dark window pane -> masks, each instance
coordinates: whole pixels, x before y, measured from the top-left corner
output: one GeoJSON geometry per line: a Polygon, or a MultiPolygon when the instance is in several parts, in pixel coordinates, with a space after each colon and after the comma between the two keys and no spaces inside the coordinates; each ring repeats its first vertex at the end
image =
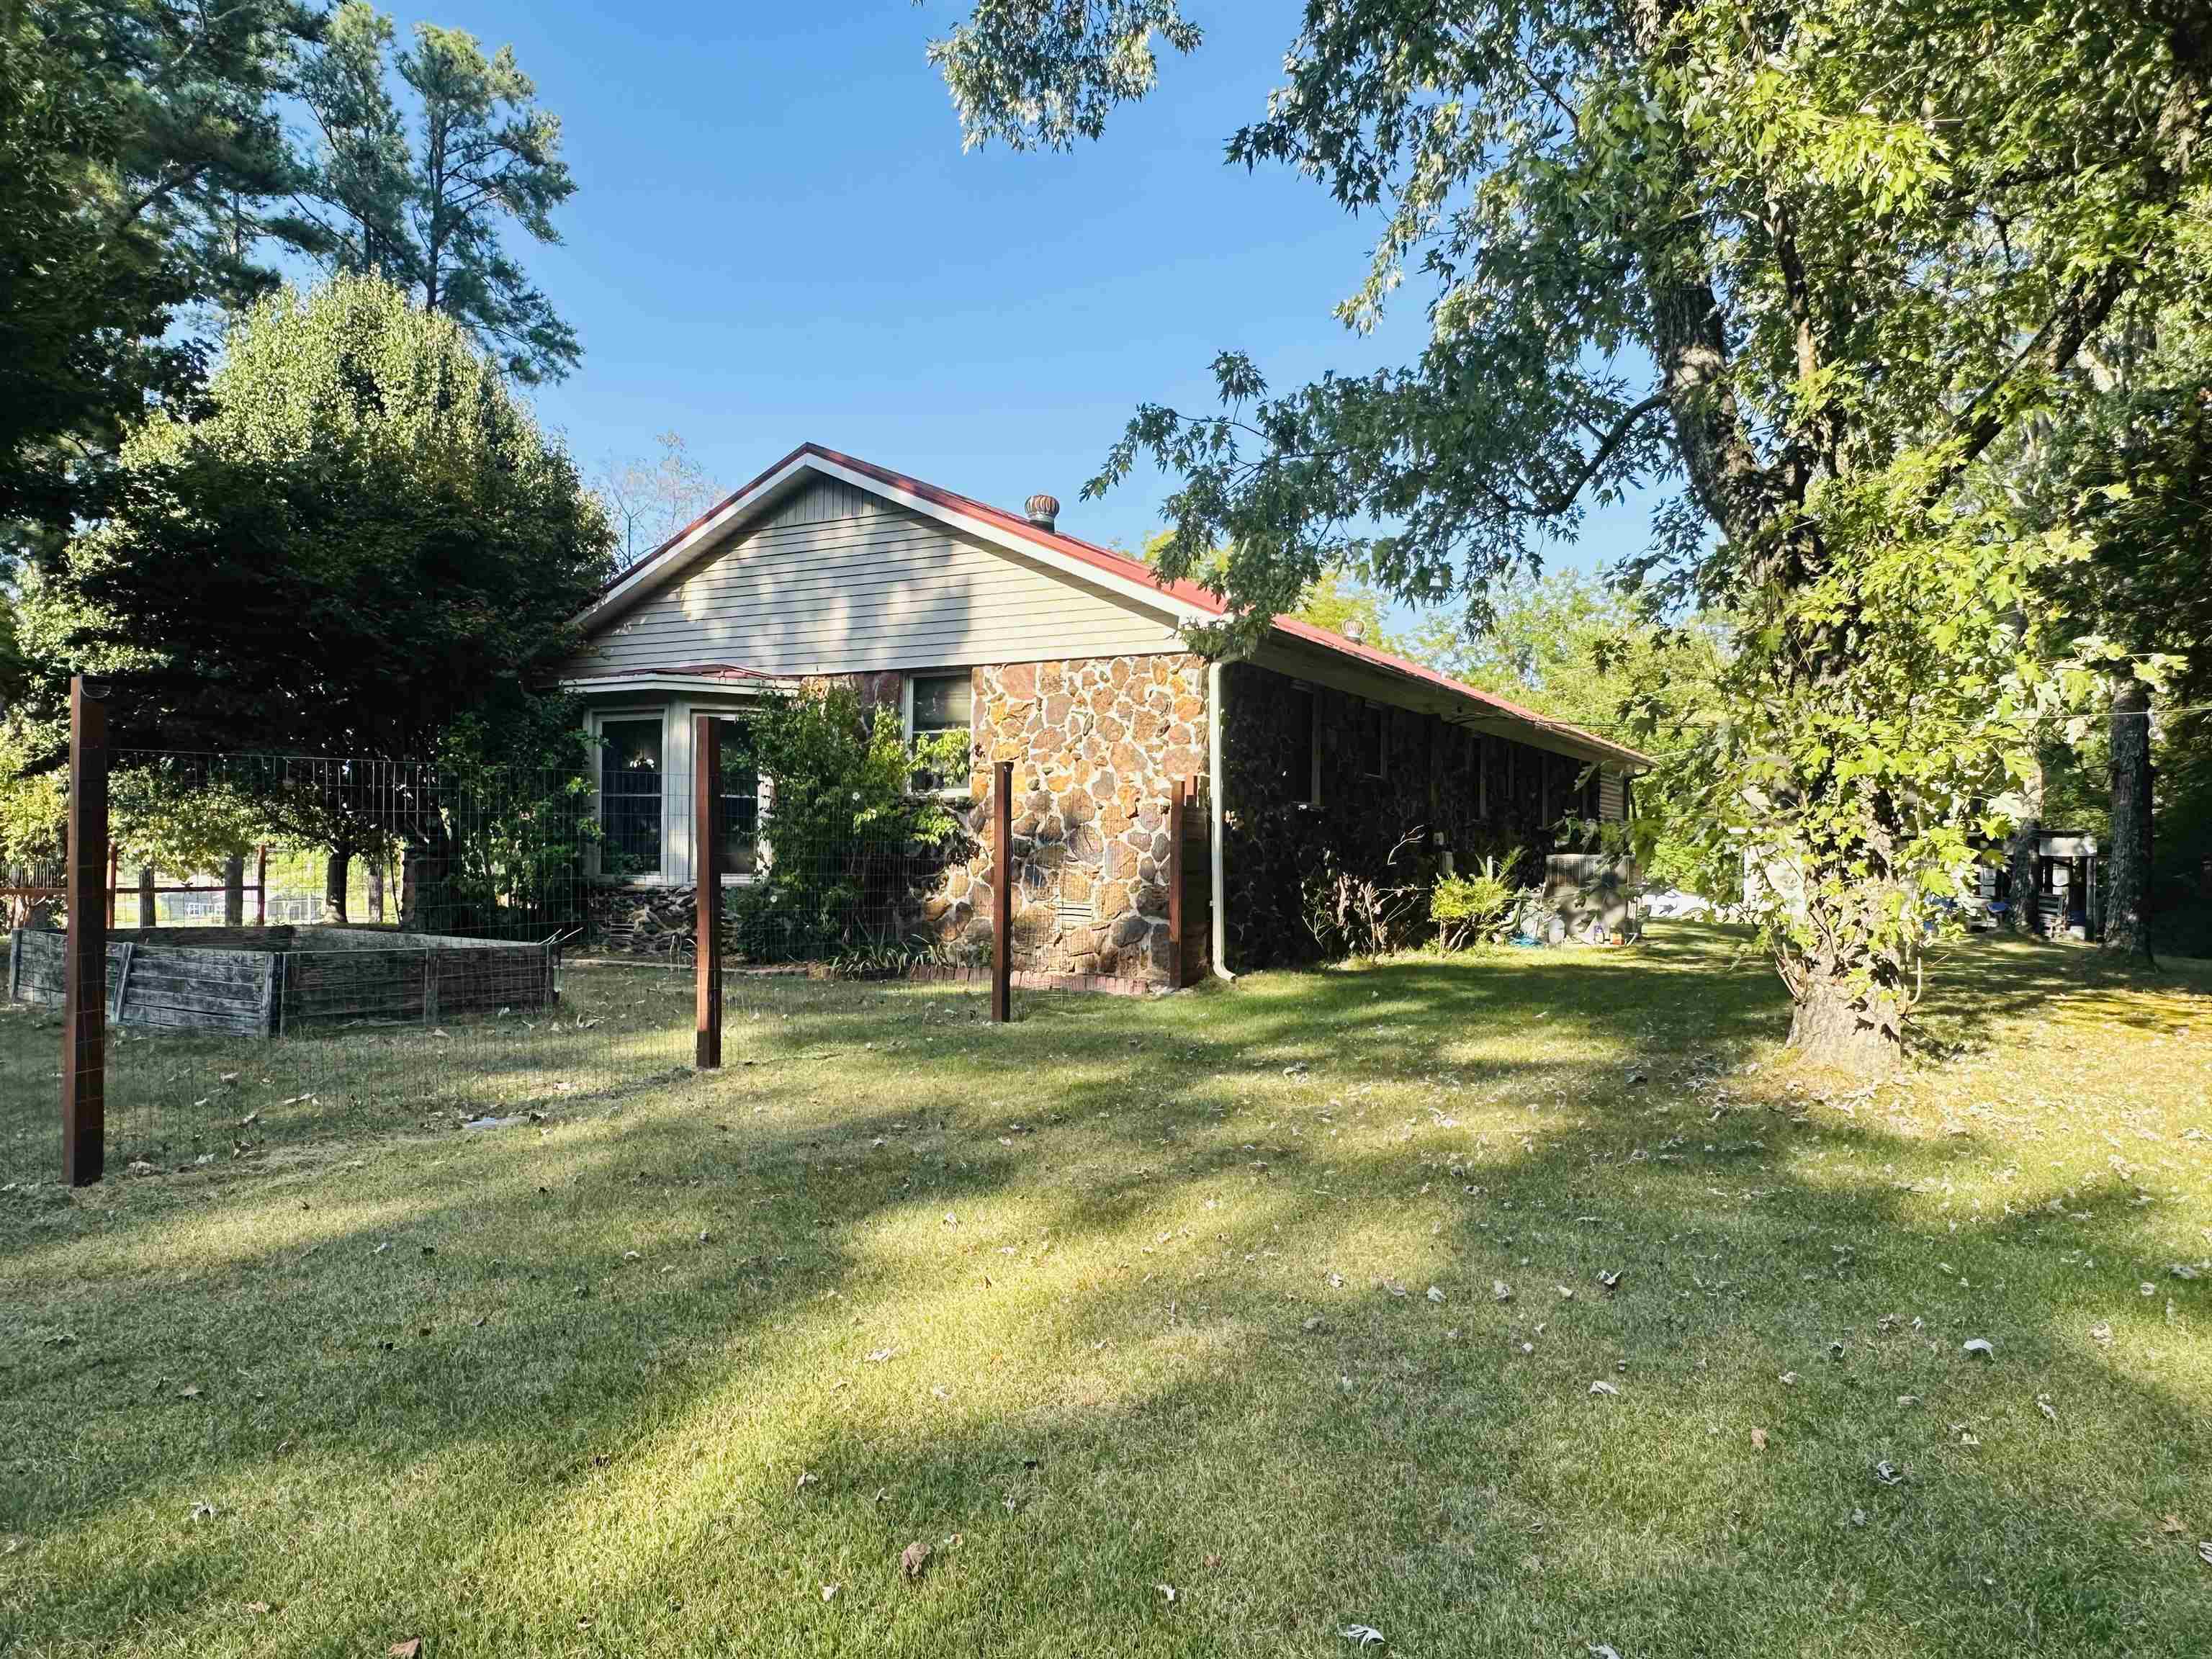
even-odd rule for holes
{"type": "Polygon", "coordinates": [[[1295,802],[1310,804],[1313,799],[1315,741],[1315,696],[1309,690],[1293,694],[1291,711],[1291,739],[1289,761],[1289,775],[1285,779],[1287,798],[1295,802]]]}
{"type": "Polygon", "coordinates": [[[608,874],[624,876],[655,873],[660,866],[663,787],[662,723],[657,717],[605,720],[601,723],[601,787],[602,869],[608,874]]]}
{"type": "Polygon", "coordinates": [[[972,709],[972,685],[969,675],[963,673],[957,675],[917,677],[914,683],[914,730],[918,733],[951,730],[966,730],[970,726],[972,709]]]}

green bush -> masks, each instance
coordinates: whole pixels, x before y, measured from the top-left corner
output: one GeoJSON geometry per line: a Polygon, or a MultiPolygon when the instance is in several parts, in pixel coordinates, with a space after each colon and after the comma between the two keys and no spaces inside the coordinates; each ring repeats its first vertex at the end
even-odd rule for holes
{"type": "Polygon", "coordinates": [[[944,799],[914,787],[916,777],[966,763],[966,744],[957,738],[908,741],[896,708],[866,703],[851,686],[836,684],[773,698],[747,719],[733,755],[769,781],[771,803],[759,823],[760,863],[754,881],[733,894],[728,908],[734,942],[742,957],[757,961],[830,960],[853,953],[919,951],[918,902],[949,865],[965,857],[973,842],[966,825],[944,799]]]}
{"type": "Polygon", "coordinates": [[[1520,896],[1511,880],[1522,856],[1519,848],[1502,857],[1485,857],[1478,874],[1442,876],[1431,890],[1429,912],[1437,926],[1439,944],[1446,950],[1459,950],[1475,943],[1495,942],[1503,936],[1520,896]]]}

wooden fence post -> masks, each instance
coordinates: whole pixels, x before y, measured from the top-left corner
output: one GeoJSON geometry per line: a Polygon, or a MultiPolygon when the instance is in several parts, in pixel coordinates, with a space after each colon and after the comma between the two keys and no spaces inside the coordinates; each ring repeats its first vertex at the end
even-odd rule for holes
{"type": "Polygon", "coordinates": [[[108,842],[108,756],[104,687],[88,687],[83,676],[76,676],[70,686],[70,778],[67,807],[66,901],[69,927],[64,967],[62,1097],[64,1181],[77,1187],[100,1181],[104,1170],[105,993],[106,924],[112,889],[102,893],[111,869],[108,842]]]}
{"type": "Polygon", "coordinates": [[[719,741],[714,716],[695,715],[693,735],[694,767],[693,854],[696,898],[696,1065],[700,1070],[719,1068],[721,1062],[722,1002],[721,946],[720,920],[721,904],[716,821],[720,794],[719,741]]]}
{"type": "Polygon", "coordinates": [[[255,926],[258,927],[266,925],[266,913],[268,852],[265,843],[257,848],[256,900],[255,926]]]}
{"type": "Polygon", "coordinates": [[[1012,892],[1013,879],[1011,798],[1013,786],[1013,762],[1002,760],[995,765],[992,810],[993,901],[993,955],[990,1019],[994,1023],[1008,1023],[1011,1018],[1012,926],[1012,892]]]}
{"type": "Polygon", "coordinates": [[[1168,967],[1170,988],[1179,989],[1183,987],[1182,948],[1184,910],[1184,830],[1186,782],[1180,778],[1173,781],[1169,802],[1167,828],[1170,842],[1168,872],[1168,967]]]}

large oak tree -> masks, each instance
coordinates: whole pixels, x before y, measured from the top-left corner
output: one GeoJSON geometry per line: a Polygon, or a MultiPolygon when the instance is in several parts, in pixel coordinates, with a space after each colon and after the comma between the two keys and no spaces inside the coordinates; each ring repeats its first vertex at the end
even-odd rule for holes
{"type": "MultiPolygon", "coordinates": [[[[1656,479],[1674,487],[1642,570],[1656,596],[1721,605],[1741,622],[1741,649],[1711,702],[1684,708],[1655,684],[1644,705],[1717,864],[1748,867],[1765,933],[1795,1001],[1794,1042],[1813,1059],[1871,1070],[1895,1063],[1936,901],[1954,888],[2031,753],[2049,696],[2034,580],[2081,550],[2075,537],[2016,534],[1983,474],[1995,447],[2081,394],[2079,357],[2108,331],[2199,278],[2185,234],[2212,179],[2212,29],[2191,0],[2080,5],[2055,0],[1310,0],[1267,110],[1228,141],[1232,162],[1293,166],[1378,226],[1370,269],[1340,307],[1350,325],[1366,327],[1409,277],[1427,290],[1429,343],[1402,368],[1271,392],[1255,359],[1229,351],[1217,363],[1222,411],[1142,407],[1091,488],[1107,488],[1149,459],[1176,477],[1164,568],[1202,570],[1244,613],[1211,643],[1234,651],[1326,568],[1355,561],[1401,598],[1469,601],[1576,526],[1590,502],[1656,479]]],[[[986,0],[933,49],[970,141],[1058,148],[1100,133],[1111,110],[1154,84],[1157,47],[1194,51],[1201,33],[1176,0],[986,0]]]]}

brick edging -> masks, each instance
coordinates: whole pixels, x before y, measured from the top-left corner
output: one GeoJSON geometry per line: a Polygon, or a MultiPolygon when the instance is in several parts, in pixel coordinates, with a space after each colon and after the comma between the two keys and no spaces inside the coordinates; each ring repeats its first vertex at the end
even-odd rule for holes
{"type": "MultiPolygon", "coordinates": [[[[1134,997],[1148,997],[1166,994],[1170,988],[1164,983],[1123,976],[1016,970],[1009,977],[1015,990],[1057,990],[1134,997]]],[[[895,976],[918,982],[989,983],[992,971],[988,966],[966,966],[918,964],[895,976]]]]}

